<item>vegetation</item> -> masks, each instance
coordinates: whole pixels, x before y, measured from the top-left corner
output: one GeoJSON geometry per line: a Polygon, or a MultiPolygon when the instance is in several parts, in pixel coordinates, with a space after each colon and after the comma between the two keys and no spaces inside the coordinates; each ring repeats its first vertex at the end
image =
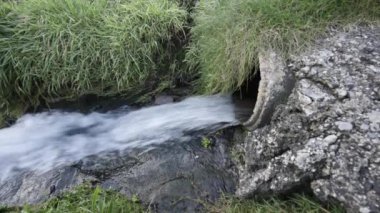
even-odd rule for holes
{"type": "Polygon", "coordinates": [[[1,2],[0,10],[0,107],[7,110],[14,104],[23,104],[38,105],[40,100],[48,100],[52,98],[73,97],[88,93],[104,95],[119,93],[131,95],[144,91],[149,92],[155,89],[155,81],[159,76],[161,80],[174,79],[173,73],[161,68],[171,66],[168,57],[170,49],[169,42],[178,34],[183,34],[183,28],[186,22],[187,14],[186,10],[179,7],[176,1],[164,0],[155,0],[151,1],[141,0],[130,1],[126,0],[113,1],[107,0],[84,1],[70,0],[29,0],[11,3],[1,2]]]}
{"type": "Polygon", "coordinates": [[[271,48],[276,49],[286,56],[305,47],[317,36],[323,34],[328,26],[342,25],[360,21],[378,21],[380,16],[380,4],[378,0],[207,0],[201,0],[196,7],[193,0],[116,0],[86,0],[82,1],[70,0],[41,0],[13,1],[1,1],[0,8],[0,122],[9,117],[15,117],[29,106],[37,106],[40,102],[58,98],[75,98],[86,93],[94,93],[99,95],[122,94],[128,96],[139,96],[172,87],[176,80],[198,76],[194,83],[201,93],[231,92],[241,86],[255,71],[259,50],[271,48]],[[192,38],[190,46],[186,47],[188,37],[192,38]],[[187,63],[188,68],[184,69],[183,62],[187,63]],[[192,12],[192,21],[188,18],[192,12]],[[191,26],[191,32],[188,36],[188,30],[191,26]]]}
{"type": "MultiPolygon", "coordinates": [[[[73,213],[127,213],[148,212],[148,210],[139,203],[139,199],[134,196],[130,199],[112,191],[107,191],[97,188],[93,189],[87,185],[83,185],[70,192],[64,193],[60,197],[51,199],[44,203],[37,206],[26,206],[22,208],[12,208],[0,207],[0,212],[49,213],[47,212],[64,213],[68,212],[73,213]]],[[[214,204],[205,203],[206,212],[215,213],[303,213],[345,213],[344,209],[340,206],[334,205],[323,206],[310,197],[302,195],[298,195],[287,200],[283,200],[274,198],[260,201],[252,200],[240,200],[233,198],[224,197],[214,204]]]]}
{"type": "Polygon", "coordinates": [[[36,206],[26,206],[21,209],[13,208],[0,208],[0,212],[13,212],[34,213],[81,213],[132,213],[144,212],[144,208],[138,202],[138,198],[129,199],[115,192],[111,191],[107,191],[103,190],[98,187],[94,189],[87,185],[82,185],[74,190],[63,194],[60,197],[51,199],[44,203],[40,205],[36,206]]]}
{"type": "Polygon", "coordinates": [[[202,137],[201,143],[202,147],[207,148],[207,149],[211,148],[213,144],[211,140],[210,139],[206,137],[202,137]]]}
{"type": "Polygon", "coordinates": [[[330,205],[326,207],[323,206],[311,198],[303,195],[298,195],[288,200],[284,200],[272,198],[272,199],[260,201],[250,200],[240,200],[228,198],[223,198],[217,203],[208,207],[208,212],[217,213],[343,213],[345,212],[343,208],[336,205],[330,205]]]}
{"type": "Polygon", "coordinates": [[[349,23],[364,21],[372,22],[380,19],[380,2],[376,0],[201,0],[193,15],[194,25],[191,30],[192,43],[187,54],[187,61],[192,69],[197,69],[200,77],[197,84],[202,93],[230,92],[240,87],[251,75],[255,68],[260,50],[273,48],[285,56],[303,49],[317,36],[323,34],[328,26],[343,26],[349,23]]]}

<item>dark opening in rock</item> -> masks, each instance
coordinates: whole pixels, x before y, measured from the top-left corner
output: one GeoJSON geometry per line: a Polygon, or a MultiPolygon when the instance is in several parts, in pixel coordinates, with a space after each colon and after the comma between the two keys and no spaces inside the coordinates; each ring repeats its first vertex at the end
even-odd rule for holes
{"type": "Polygon", "coordinates": [[[258,92],[260,82],[261,78],[259,69],[257,72],[241,86],[238,90],[233,93],[233,101],[236,107],[235,108],[236,115],[239,121],[243,122],[247,121],[252,114],[254,108],[256,103],[258,92]]]}

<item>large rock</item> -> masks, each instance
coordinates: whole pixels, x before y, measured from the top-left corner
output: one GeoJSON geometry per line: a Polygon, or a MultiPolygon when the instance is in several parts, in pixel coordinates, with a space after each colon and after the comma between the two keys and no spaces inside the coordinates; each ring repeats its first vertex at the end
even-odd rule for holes
{"type": "Polygon", "coordinates": [[[297,188],[307,186],[322,200],[335,200],[341,202],[349,212],[380,212],[380,27],[358,27],[347,32],[335,32],[326,38],[319,40],[313,48],[287,62],[286,69],[295,75],[296,83],[286,103],[278,106],[274,113],[270,124],[261,128],[248,132],[244,142],[245,162],[240,171],[240,183],[236,194],[245,197],[284,193],[297,188]]]}
{"type": "MultiPolygon", "coordinates": [[[[155,212],[192,212],[201,211],[204,202],[214,201],[223,193],[233,193],[236,189],[237,178],[232,162],[228,156],[228,141],[221,133],[216,136],[209,136],[215,145],[211,148],[205,148],[201,146],[202,136],[195,134],[190,141],[185,142],[175,141],[169,141],[164,144],[148,149],[137,149],[126,151],[107,152],[94,156],[90,156],[69,166],[57,168],[42,174],[24,171],[19,174],[0,184],[0,205],[15,206],[27,203],[36,204],[84,182],[88,182],[101,185],[103,188],[112,189],[128,196],[136,195],[155,212]]],[[[227,135],[231,135],[231,130],[226,130],[227,135]]]]}

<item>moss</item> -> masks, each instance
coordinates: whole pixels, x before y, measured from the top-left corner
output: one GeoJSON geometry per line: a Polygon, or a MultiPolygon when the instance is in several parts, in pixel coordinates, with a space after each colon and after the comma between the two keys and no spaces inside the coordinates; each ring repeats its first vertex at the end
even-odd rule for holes
{"type": "Polygon", "coordinates": [[[211,148],[213,146],[213,142],[207,137],[202,137],[201,143],[202,147],[203,147],[207,149],[211,148]]]}

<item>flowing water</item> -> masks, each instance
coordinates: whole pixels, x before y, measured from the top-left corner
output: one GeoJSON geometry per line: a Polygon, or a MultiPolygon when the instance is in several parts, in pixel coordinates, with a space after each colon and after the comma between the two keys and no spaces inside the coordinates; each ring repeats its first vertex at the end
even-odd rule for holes
{"type": "Polygon", "coordinates": [[[29,170],[43,172],[56,167],[77,161],[87,156],[110,150],[122,150],[130,148],[145,147],[159,144],[169,140],[187,141],[192,131],[209,130],[219,127],[238,124],[231,97],[216,95],[218,96],[205,96],[188,98],[181,102],[144,108],[133,111],[126,106],[106,113],[96,113],[84,114],[73,112],[54,111],[35,114],[28,114],[22,117],[11,127],[0,129],[0,180],[20,170],[29,170]]]}

